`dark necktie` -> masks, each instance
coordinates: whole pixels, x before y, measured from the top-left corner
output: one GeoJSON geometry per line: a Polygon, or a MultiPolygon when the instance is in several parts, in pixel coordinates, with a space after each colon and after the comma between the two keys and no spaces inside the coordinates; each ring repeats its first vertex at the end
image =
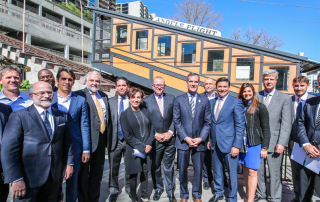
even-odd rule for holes
{"type": "Polygon", "coordinates": [[[190,105],[192,114],[192,120],[194,118],[195,106],[194,99],[194,95],[191,95],[190,105]]]}
{"type": "Polygon", "coordinates": [[[43,112],[44,116],[44,121],[43,119],[44,123],[44,124],[46,128],[46,130],[50,138],[51,141],[52,137],[52,130],[51,125],[47,117],[47,115],[48,111],[46,110],[43,112]]]}
{"type": "Polygon", "coordinates": [[[121,97],[119,108],[118,123],[118,137],[121,141],[123,139],[123,135],[120,122],[120,116],[121,114],[124,110],[123,97],[121,97]]]}
{"type": "Polygon", "coordinates": [[[318,112],[316,122],[316,126],[320,121],[320,113],[319,104],[318,107],[318,112]]]}
{"type": "MultiPolygon", "coordinates": [[[[299,96],[298,101],[298,106],[296,110],[296,114],[297,114],[300,103],[301,105],[302,100],[299,96]]],[[[302,109],[302,106],[301,107],[302,109]]]]}

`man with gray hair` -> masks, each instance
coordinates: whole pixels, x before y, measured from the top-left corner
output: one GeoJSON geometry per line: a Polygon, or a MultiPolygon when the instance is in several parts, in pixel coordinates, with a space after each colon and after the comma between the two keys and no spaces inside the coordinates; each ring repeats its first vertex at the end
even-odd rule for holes
{"type": "MultiPolygon", "coordinates": [[[[256,194],[254,201],[258,201],[266,197],[265,164],[268,163],[269,172],[270,180],[270,190],[268,198],[269,201],[280,202],[282,193],[281,174],[281,169],[283,154],[285,147],[288,143],[291,131],[292,124],[291,123],[291,98],[287,95],[276,90],[276,85],[278,77],[278,72],[273,69],[269,69],[263,72],[263,81],[264,90],[257,93],[257,97],[260,102],[265,104],[268,110],[269,114],[269,120],[270,125],[271,135],[270,141],[268,149],[268,155],[267,159],[261,161],[260,169],[258,171],[258,184],[256,194]]],[[[267,149],[262,148],[263,151],[267,149]]]]}
{"type": "Polygon", "coordinates": [[[6,65],[1,68],[0,73],[0,84],[4,85],[3,86],[3,90],[0,93],[0,103],[2,103],[11,106],[12,110],[15,111],[23,109],[33,104],[32,100],[30,100],[29,96],[21,92],[20,92],[19,88],[21,83],[22,83],[22,77],[21,70],[17,66],[11,65],[6,65]]]}
{"type": "Polygon", "coordinates": [[[100,73],[96,71],[91,71],[86,74],[85,79],[86,84],[87,88],[74,92],[77,94],[85,98],[87,103],[89,107],[89,113],[91,141],[92,148],[91,149],[91,157],[87,163],[82,163],[79,175],[78,194],[78,198],[79,202],[98,202],[100,195],[100,187],[103,174],[104,163],[105,159],[105,150],[107,138],[107,134],[109,118],[109,111],[108,96],[100,90],[101,87],[102,77],[100,73]]]}

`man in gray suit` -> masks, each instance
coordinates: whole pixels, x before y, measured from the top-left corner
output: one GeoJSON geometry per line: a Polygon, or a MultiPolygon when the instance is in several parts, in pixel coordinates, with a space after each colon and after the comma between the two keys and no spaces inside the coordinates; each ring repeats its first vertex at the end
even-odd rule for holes
{"type": "Polygon", "coordinates": [[[258,171],[258,185],[255,200],[253,201],[258,201],[263,198],[266,198],[265,170],[265,165],[266,161],[267,161],[269,170],[270,180],[270,192],[267,200],[271,201],[280,202],[282,193],[281,174],[281,168],[283,153],[285,148],[288,144],[288,142],[290,135],[292,123],[291,120],[292,119],[291,112],[291,98],[275,89],[278,77],[278,72],[273,69],[269,69],[263,72],[263,80],[264,90],[259,92],[257,95],[258,100],[266,105],[268,109],[269,114],[271,135],[268,152],[267,160],[264,160],[261,161],[260,169],[258,171]]]}
{"type": "MultiPolygon", "coordinates": [[[[124,77],[118,77],[116,81],[116,85],[117,95],[109,99],[109,103],[112,123],[110,131],[108,128],[108,150],[110,166],[109,181],[109,186],[110,194],[109,201],[113,202],[117,201],[117,198],[119,194],[119,183],[118,185],[119,170],[122,156],[125,158],[126,143],[122,132],[119,118],[120,118],[121,113],[129,107],[129,99],[127,95],[129,88],[128,80],[124,77]]],[[[128,195],[130,193],[129,180],[129,176],[125,175],[125,191],[128,195]]]]}
{"type": "MultiPolygon", "coordinates": [[[[294,77],[292,85],[295,93],[295,95],[291,96],[292,102],[292,128],[289,143],[289,155],[291,156],[292,151],[294,144],[294,142],[298,142],[297,135],[298,119],[301,114],[302,110],[307,99],[311,98],[316,96],[307,93],[307,90],[310,85],[309,83],[309,79],[307,77],[303,76],[299,76],[295,78],[294,77]]],[[[301,184],[299,176],[300,171],[302,168],[302,166],[293,160],[291,160],[291,164],[292,176],[293,183],[295,196],[293,200],[290,202],[299,202],[303,200],[300,196],[304,196],[306,192],[307,194],[308,187],[306,186],[300,186],[301,184]]]]}

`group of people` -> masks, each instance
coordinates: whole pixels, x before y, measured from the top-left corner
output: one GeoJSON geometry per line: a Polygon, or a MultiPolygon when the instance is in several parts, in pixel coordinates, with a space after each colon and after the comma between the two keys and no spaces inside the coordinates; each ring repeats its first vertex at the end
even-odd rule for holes
{"type": "MultiPolygon", "coordinates": [[[[177,97],[164,92],[166,87],[164,78],[155,76],[152,86],[154,93],[146,97],[143,90],[130,86],[126,77],[117,77],[116,82],[117,95],[109,99],[107,95],[100,90],[102,79],[100,72],[92,71],[85,76],[86,87],[82,90],[72,92],[75,79],[75,73],[67,68],[60,68],[55,78],[51,71],[44,69],[38,72],[38,81],[25,93],[18,91],[22,80],[20,69],[14,66],[4,66],[0,71],[0,82],[4,88],[0,94],[0,168],[3,174],[0,178],[0,201],[6,202],[10,184],[15,201],[61,202],[65,196],[67,202],[95,202],[99,201],[105,158],[105,149],[108,149],[109,169],[109,202],[116,202],[120,193],[119,182],[119,169],[123,158],[125,166],[125,191],[133,201],[148,202],[148,174],[151,170],[154,192],[152,199],[158,202],[165,189],[169,202],[176,202],[174,191],[175,187],[174,168],[176,156],[180,185],[180,202],[187,202],[189,198],[188,183],[188,168],[191,157],[194,172],[191,196],[194,202],[201,202],[202,187],[206,190],[213,184],[214,195],[208,202],[216,202],[224,199],[224,186],[228,187],[227,202],[237,202],[238,179],[237,170],[239,163],[243,168],[246,191],[242,201],[251,202],[263,199],[280,202],[282,197],[281,170],[283,155],[286,146],[291,153],[295,143],[303,148],[310,158],[319,157],[320,131],[320,98],[306,93],[310,82],[304,75],[294,78],[292,84],[295,94],[291,97],[276,90],[278,72],[272,69],[266,70],[262,75],[264,90],[256,93],[254,85],[247,83],[242,84],[236,99],[230,93],[230,81],[223,77],[216,80],[209,78],[203,82],[205,93],[197,94],[200,83],[200,75],[191,72],[187,77],[186,83],[188,91],[177,97]],[[266,164],[268,164],[270,180],[270,191],[266,194],[266,164]],[[140,173],[141,200],[137,197],[138,177],[140,173]],[[62,189],[63,178],[66,180],[66,190],[62,189]]],[[[319,191],[319,176],[296,162],[291,161],[295,197],[292,202],[312,201],[313,190],[319,191]]]]}

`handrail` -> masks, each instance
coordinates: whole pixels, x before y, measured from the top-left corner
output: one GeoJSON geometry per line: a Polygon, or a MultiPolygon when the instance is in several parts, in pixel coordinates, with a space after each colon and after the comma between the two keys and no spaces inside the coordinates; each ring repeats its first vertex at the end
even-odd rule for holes
{"type": "MultiPolygon", "coordinates": [[[[47,19],[43,17],[38,16],[36,17],[27,13],[25,18],[26,22],[32,23],[47,29],[51,30],[60,34],[66,35],[73,38],[80,40],[81,40],[81,33],[77,33],[68,29],[67,29],[60,24],[56,24],[55,22],[51,21],[47,21],[47,19]]],[[[23,14],[22,11],[19,11],[13,8],[9,8],[9,7],[5,5],[0,3],[0,12],[17,18],[22,19],[23,14]]],[[[87,43],[92,44],[92,40],[89,36],[84,36],[84,42],[87,43]]]]}
{"type": "Polygon", "coordinates": [[[60,24],[62,24],[62,19],[51,15],[47,13],[43,12],[43,17],[47,18],[48,19],[56,22],[60,24]]]}

